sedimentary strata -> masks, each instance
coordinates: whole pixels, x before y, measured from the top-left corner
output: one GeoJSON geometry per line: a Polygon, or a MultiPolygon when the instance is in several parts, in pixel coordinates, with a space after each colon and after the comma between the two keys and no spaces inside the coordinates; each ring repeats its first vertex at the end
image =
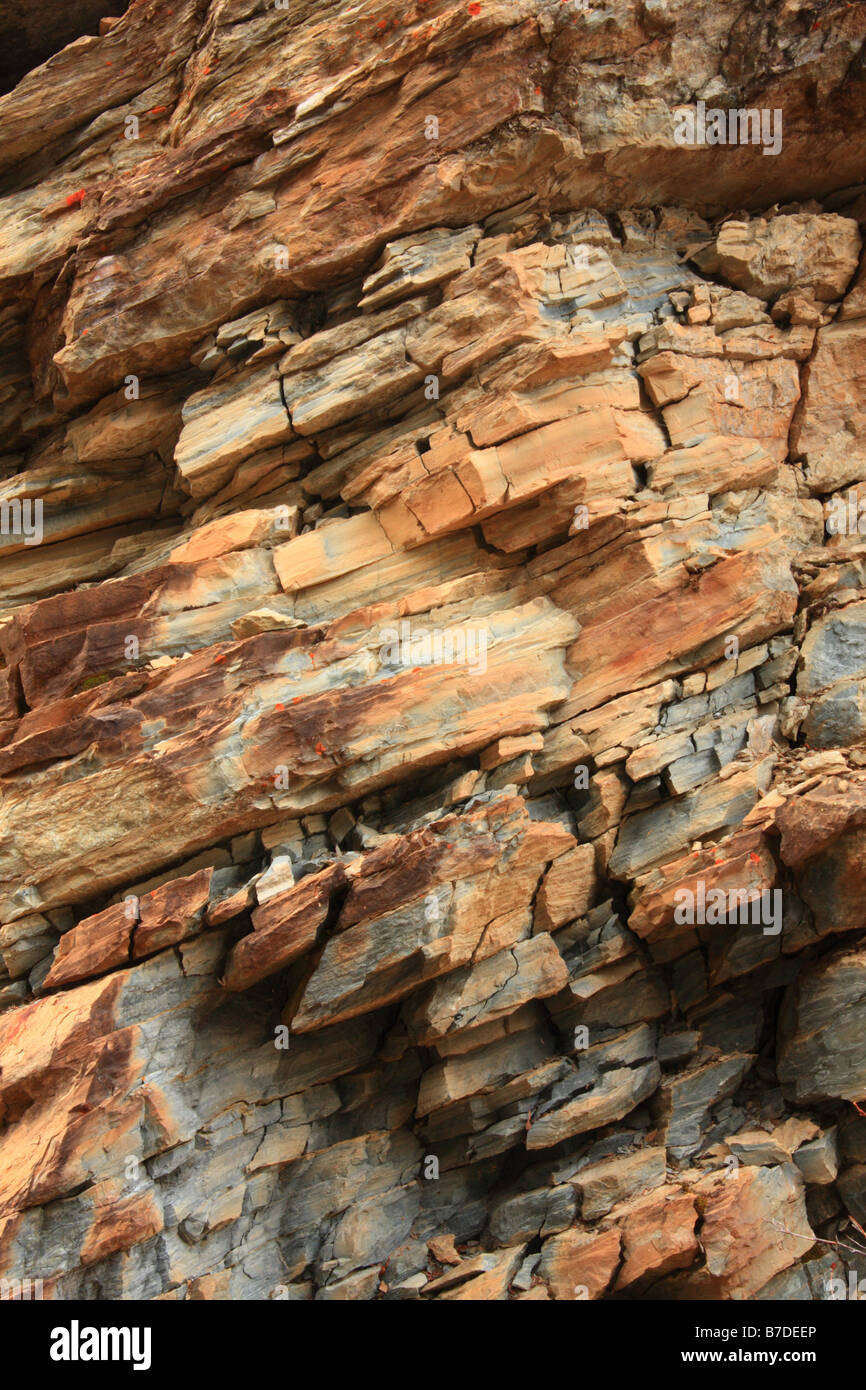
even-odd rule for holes
{"type": "Polygon", "coordinates": [[[853,1222],[866,1222],[866,953],[862,917],[866,839],[866,335],[863,4],[755,3],[738,14],[686,0],[479,0],[271,5],[262,0],[135,0],[0,96],[0,919],[0,1277],[36,1280],[52,1299],[822,1299],[853,1222]],[[781,145],[683,143],[678,110],[781,111],[781,145]]]}

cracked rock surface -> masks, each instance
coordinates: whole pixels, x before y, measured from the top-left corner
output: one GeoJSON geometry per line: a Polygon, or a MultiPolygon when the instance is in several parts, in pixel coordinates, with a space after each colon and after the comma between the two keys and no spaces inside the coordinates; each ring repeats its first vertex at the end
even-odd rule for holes
{"type": "Polygon", "coordinates": [[[24,76],[0,102],[0,1278],[42,1280],[46,1299],[366,1300],[825,1299],[839,1262],[866,1275],[850,1237],[866,1219],[866,356],[864,5],[760,0],[738,9],[679,0],[439,0],[266,4],[264,0],[134,0],[24,76]],[[782,113],[782,146],[680,144],[675,111],[698,106],[782,113]]]}

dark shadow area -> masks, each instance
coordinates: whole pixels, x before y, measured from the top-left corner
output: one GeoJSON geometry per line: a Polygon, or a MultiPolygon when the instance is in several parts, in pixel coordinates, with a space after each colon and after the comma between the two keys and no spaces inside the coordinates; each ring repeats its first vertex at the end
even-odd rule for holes
{"type": "Polygon", "coordinates": [[[0,0],[0,94],[13,89],[24,75],[80,36],[99,33],[99,23],[102,18],[122,15],[128,7],[129,0],[64,0],[61,4],[41,3],[37,0],[0,0]]]}

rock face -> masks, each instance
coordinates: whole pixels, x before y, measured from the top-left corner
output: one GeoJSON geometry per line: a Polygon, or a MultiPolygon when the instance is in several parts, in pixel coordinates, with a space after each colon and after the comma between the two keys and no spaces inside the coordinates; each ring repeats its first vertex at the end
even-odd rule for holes
{"type": "Polygon", "coordinates": [[[0,102],[0,1051],[0,1278],[40,1280],[51,1299],[721,1299],[825,1297],[826,1247],[866,1217],[866,945],[862,915],[866,870],[866,336],[863,6],[756,3],[733,22],[725,8],[674,1],[430,0],[362,6],[135,0],[32,70],[0,102]],[[716,112],[727,139],[683,139],[716,112]]]}

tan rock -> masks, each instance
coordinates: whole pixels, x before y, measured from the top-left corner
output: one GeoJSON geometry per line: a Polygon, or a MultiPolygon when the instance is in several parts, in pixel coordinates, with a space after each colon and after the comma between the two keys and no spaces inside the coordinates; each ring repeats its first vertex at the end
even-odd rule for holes
{"type": "Polygon", "coordinates": [[[866,39],[864,6],[837,6],[830,21],[788,4],[763,15],[692,3],[592,6],[524,0],[328,6],[138,4],[82,36],[64,14],[31,5],[0,61],[0,1283],[42,1280],[46,1299],[292,1301],[787,1298],[818,1291],[802,1190],[822,1236],[837,1192],[859,1220],[864,1064],[861,955],[866,769],[861,413],[865,122],[853,59],[866,39]],[[760,119],[724,152],[683,144],[677,93],[721,102],[733,75],[756,112],[784,116],[784,139],[769,159],[760,119]],[[702,881],[740,895],[750,887],[784,894],[783,926],[674,920],[675,894],[702,881]],[[777,1074],[765,1053],[778,1012],[777,1074]]]}
{"type": "Polygon", "coordinates": [[[598,1235],[575,1229],[553,1236],[544,1243],[538,1272],[548,1285],[555,1300],[597,1299],[607,1291],[620,1264],[622,1235],[615,1227],[598,1235]]]}
{"type": "Polygon", "coordinates": [[[433,1259],[442,1264],[452,1266],[461,1264],[462,1258],[455,1246],[453,1233],[434,1237],[426,1243],[433,1259]]]}
{"type": "Polygon", "coordinates": [[[769,299],[796,286],[809,291],[815,299],[826,302],[842,297],[857,266],[861,242],[857,225],[852,219],[829,214],[794,213],[779,215],[769,220],[755,219],[745,222],[731,219],[725,222],[713,246],[696,257],[702,269],[721,274],[737,287],[764,299],[769,299]]]}
{"type": "Polygon", "coordinates": [[[618,1203],[634,1195],[645,1187],[656,1187],[665,1182],[665,1149],[652,1147],[625,1156],[604,1159],[580,1170],[573,1180],[580,1195],[580,1213],[583,1221],[592,1221],[606,1214],[618,1203]]]}
{"type": "Polygon", "coordinates": [[[299,956],[311,950],[330,909],[331,897],[345,882],[345,875],[341,865],[335,864],[302,880],[296,887],[256,909],[252,914],[253,932],[239,941],[229,953],[223,982],[226,990],[241,990],[284,968],[299,956]]]}
{"type": "Polygon", "coordinates": [[[519,1266],[525,1247],[521,1246],[492,1254],[484,1254],[463,1262],[447,1273],[427,1283],[423,1291],[427,1295],[458,1301],[501,1301],[506,1298],[510,1281],[519,1266]]]}
{"type": "Polygon", "coordinates": [[[45,983],[47,990],[105,973],[129,962],[134,929],[138,916],[138,903],[132,898],[108,908],[96,915],[81,922],[62,938],[45,983]]]}
{"type": "Polygon", "coordinates": [[[228,552],[286,539],[297,530],[298,508],[286,506],[282,509],[260,509],[236,513],[201,527],[187,540],[172,549],[170,558],[173,563],[210,559],[228,552]]]}
{"type": "Polygon", "coordinates": [[[699,1214],[693,1194],[669,1187],[660,1189],[630,1203],[625,1214],[616,1213],[622,1232],[622,1264],[614,1286],[617,1290],[644,1286],[676,1270],[688,1268],[698,1256],[700,1248],[695,1229],[699,1214]]]}
{"type": "Polygon", "coordinates": [[[812,492],[826,494],[853,482],[862,481],[866,470],[866,461],[860,441],[863,433],[863,382],[866,375],[866,324],[859,318],[833,323],[819,330],[815,353],[810,362],[802,401],[792,433],[792,446],[796,455],[804,460],[808,482],[812,492]]]}
{"type": "Polygon", "coordinates": [[[693,1298],[749,1299],[775,1275],[806,1255],[815,1243],[805,1212],[802,1177],[792,1164],[769,1169],[741,1167],[735,1179],[716,1173],[700,1180],[694,1188],[704,1212],[700,1235],[706,1264],[680,1286],[693,1298]]]}
{"type": "Polygon", "coordinates": [[[554,931],[565,923],[585,915],[595,896],[597,880],[594,848],[590,845],[578,845],[555,860],[544,877],[537,900],[535,918],[535,931],[554,931]]]}

